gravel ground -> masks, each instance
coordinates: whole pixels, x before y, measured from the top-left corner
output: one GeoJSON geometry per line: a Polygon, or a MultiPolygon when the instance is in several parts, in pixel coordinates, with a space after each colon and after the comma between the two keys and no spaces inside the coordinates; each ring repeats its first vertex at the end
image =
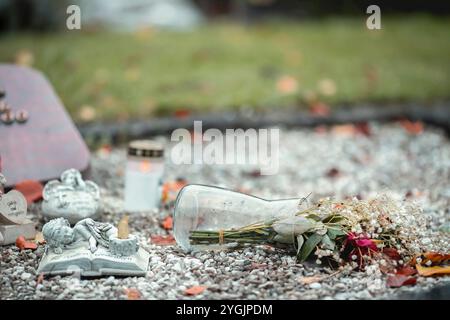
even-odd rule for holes
{"type": "MultiPolygon", "coordinates": [[[[130,219],[131,231],[140,237],[143,247],[151,253],[150,264],[146,277],[83,279],[59,276],[41,279],[35,271],[44,249],[41,245],[36,251],[20,251],[14,246],[1,247],[0,299],[127,299],[126,289],[137,289],[142,299],[380,299],[394,299],[400,297],[419,297],[413,294],[444,286],[443,294],[449,299],[450,278],[419,278],[416,286],[393,289],[387,288],[385,276],[376,268],[369,268],[364,272],[352,272],[344,270],[317,283],[305,285],[299,281],[300,277],[329,274],[333,271],[313,263],[299,264],[291,253],[265,246],[255,247],[226,252],[201,252],[190,255],[175,246],[158,246],[151,243],[150,236],[168,234],[160,225],[161,220],[171,212],[169,207],[159,211],[133,215],[130,219]],[[186,296],[184,291],[195,284],[208,287],[203,293],[193,297],[186,296]]],[[[427,127],[421,135],[410,135],[398,124],[383,125],[371,123],[371,136],[349,133],[345,127],[337,127],[325,133],[320,130],[281,130],[280,173],[272,176],[257,176],[254,168],[247,166],[176,166],[167,162],[166,181],[182,177],[190,183],[212,184],[247,192],[270,199],[305,196],[312,192],[311,201],[328,195],[337,198],[357,195],[365,198],[382,192],[419,201],[430,218],[428,234],[423,236],[439,242],[444,250],[449,251],[450,234],[437,231],[450,223],[450,142],[441,130],[427,127]]],[[[101,220],[117,224],[122,214],[123,176],[125,153],[124,149],[115,149],[110,152],[97,151],[92,158],[92,179],[101,186],[104,205],[101,220]]],[[[44,222],[40,214],[40,204],[36,203],[30,209],[31,218],[41,227],[44,222]]]]}

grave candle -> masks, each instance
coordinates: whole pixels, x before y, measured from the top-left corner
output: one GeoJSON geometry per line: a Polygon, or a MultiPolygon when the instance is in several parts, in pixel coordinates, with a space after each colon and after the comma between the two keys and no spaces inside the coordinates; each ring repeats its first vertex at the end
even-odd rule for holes
{"type": "Polygon", "coordinates": [[[163,156],[164,152],[162,145],[154,141],[148,140],[138,140],[130,143],[128,149],[128,155],[125,178],[125,211],[132,212],[149,211],[158,207],[161,199],[161,181],[164,170],[164,160],[163,156]]]}

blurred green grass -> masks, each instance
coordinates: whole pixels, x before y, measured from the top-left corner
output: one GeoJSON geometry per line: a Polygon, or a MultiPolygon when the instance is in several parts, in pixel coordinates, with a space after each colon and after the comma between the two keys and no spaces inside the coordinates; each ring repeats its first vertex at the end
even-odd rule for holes
{"type": "Polygon", "coordinates": [[[184,110],[220,110],[247,106],[261,108],[303,105],[314,97],[333,106],[345,103],[401,101],[430,101],[449,98],[450,80],[450,19],[415,15],[383,18],[381,31],[366,30],[364,18],[334,18],[300,23],[274,22],[250,26],[222,23],[208,24],[195,31],[180,33],[147,29],[132,34],[104,32],[66,32],[54,34],[12,34],[1,37],[0,62],[10,62],[20,58],[20,51],[33,55],[34,67],[44,72],[53,84],[71,114],[79,121],[85,120],[93,115],[83,115],[79,110],[96,109],[95,119],[107,120],[133,118],[184,110]],[[287,77],[298,89],[288,93],[276,88],[280,78],[287,77]]]}

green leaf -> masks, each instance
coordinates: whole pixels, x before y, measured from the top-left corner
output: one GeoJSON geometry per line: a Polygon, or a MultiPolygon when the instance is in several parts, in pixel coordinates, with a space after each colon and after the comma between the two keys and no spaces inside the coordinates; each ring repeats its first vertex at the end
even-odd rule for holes
{"type": "Polygon", "coordinates": [[[335,248],[335,243],[334,241],[330,239],[328,235],[324,235],[321,241],[322,244],[324,249],[330,250],[334,250],[335,248]]]}
{"type": "Polygon", "coordinates": [[[333,215],[328,216],[325,218],[324,218],[322,222],[325,223],[333,222],[335,222],[333,223],[338,222],[344,219],[345,218],[341,215],[337,214],[333,214],[333,215]]]}
{"type": "Polygon", "coordinates": [[[324,236],[322,236],[315,233],[310,236],[309,237],[302,247],[302,248],[298,257],[298,258],[300,262],[304,262],[309,256],[314,249],[321,241],[323,237],[324,236]]]}
{"type": "Polygon", "coordinates": [[[327,234],[328,236],[331,240],[335,240],[338,236],[341,236],[347,234],[342,230],[334,227],[332,228],[328,228],[327,234]]]}
{"type": "Polygon", "coordinates": [[[318,222],[322,220],[321,219],[317,214],[310,214],[305,217],[308,218],[318,222]]]}

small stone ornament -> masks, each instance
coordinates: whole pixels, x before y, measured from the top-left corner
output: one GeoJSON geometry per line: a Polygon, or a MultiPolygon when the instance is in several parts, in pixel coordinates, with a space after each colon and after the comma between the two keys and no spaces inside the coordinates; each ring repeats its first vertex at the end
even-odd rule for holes
{"type": "Polygon", "coordinates": [[[72,225],[81,220],[88,218],[95,218],[98,212],[100,205],[100,194],[99,187],[91,181],[84,181],[79,171],[71,169],[64,172],[61,176],[61,181],[54,180],[49,182],[45,187],[43,193],[43,201],[42,205],[43,215],[51,219],[61,217],[66,218],[72,225]]]}
{"type": "Polygon", "coordinates": [[[36,233],[35,230],[34,223],[27,218],[27,202],[23,194],[16,190],[13,190],[7,193],[3,193],[3,188],[6,184],[6,179],[0,172],[0,245],[5,245],[15,243],[17,237],[22,236],[28,239],[34,239],[36,233]]]}
{"type": "Polygon", "coordinates": [[[42,232],[47,244],[46,250],[38,269],[38,273],[53,275],[70,275],[78,272],[80,276],[102,276],[109,275],[132,276],[145,276],[148,267],[149,253],[140,247],[136,237],[130,235],[125,239],[119,239],[117,228],[110,224],[95,221],[89,218],[80,221],[72,228],[68,220],[64,218],[58,218],[50,221],[44,225],[42,232]]]}

